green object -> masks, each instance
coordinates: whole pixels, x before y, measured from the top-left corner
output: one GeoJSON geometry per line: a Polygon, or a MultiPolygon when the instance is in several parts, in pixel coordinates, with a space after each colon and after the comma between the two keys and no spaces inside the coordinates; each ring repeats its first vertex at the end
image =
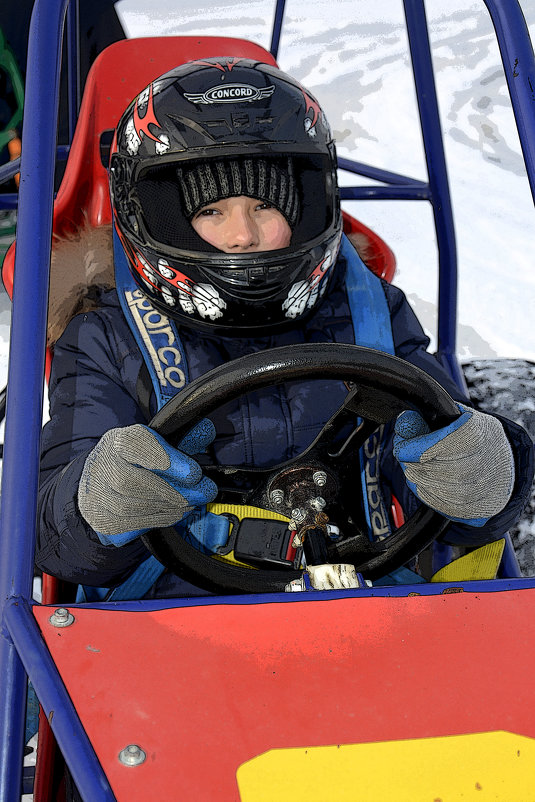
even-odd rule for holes
{"type": "Polygon", "coordinates": [[[8,75],[11,81],[15,98],[16,107],[10,119],[3,130],[0,133],[0,151],[7,146],[8,142],[16,136],[16,128],[22,123],[24,99],[24,84],[20,70],[15,58],[5,39],[4,33],[0,30],[0,69],[4,70],[8,75]]]}
{"type": "MultiPolygon", "coordinates": [[[[19,66],[9,46],[1,29],[0,30],[0,70],[6,73],[11,85],[15,102],[15,107],[11,116],[5,126],[0,132],[0,153],[7,147],[8,143],[18,135],[17,128],[22,124],[24,100],[24,84],[19,66]]],[[[0,209],[0,268],[3,263],[5,255],[15,237],[17,214],[16,209],[0,209]]]]}

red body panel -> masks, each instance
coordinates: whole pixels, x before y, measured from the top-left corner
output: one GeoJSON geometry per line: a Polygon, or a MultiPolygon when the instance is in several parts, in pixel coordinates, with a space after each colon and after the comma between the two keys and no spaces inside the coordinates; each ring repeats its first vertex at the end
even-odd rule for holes
{"type": "Polygon", "coordinates": [[[55,630],[49,623],[50,608],[34,608],[35,615],[61,674],[118,799],[131,801],[152,799],[239,800],[235,772],[242,763],[272,748],[358,743],[504,730],[535,738],[535,698],[533,678],[535,651],[535,591],[475,593],[399,598],[368,597],[280,603],[223,604],[143,612],[77,609],[73,626],[55,630]],[[147,754],[147,761],[139,767],[124,767],[117,756],[127,744],[138,744],[147,754]]]}

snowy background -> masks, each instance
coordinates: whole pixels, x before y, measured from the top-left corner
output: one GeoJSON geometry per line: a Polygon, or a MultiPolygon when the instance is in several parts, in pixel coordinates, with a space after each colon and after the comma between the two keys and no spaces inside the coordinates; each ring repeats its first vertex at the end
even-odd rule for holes
{"type": "MultiPolygon", "coordinates": [[[[535,277],[531,262],[535,230],[535,215],[491,20],[482,0],[426,0],[455,218],[459,261],[458,352],[463,362],[483,359],[494,388],[502,385],[501,407],[517,404],[511,415],[530,427],[535,438],[535,404],[530,391],[535,379],[535,328],[533,324],[535,277]],[[506,394],[513,365],[518,370],[515,395],[506,394]],[[521,360],[502,371],[503,359],[521,360]]],[[[420,179],[427,179],[419,131],[401,0],[288,0],[278,62],[316,95],[333,126],[339,154],[420,179]]],[[[366,202],[346,203],[348,211],[381,234],[397,255],[398,269],[395,282],[404,289],[434,344],[436,322],[437,258],[430,206],[422,202],[366,202]]],[[[274,5],[258,0],[209,0],[201,5],[195,0],[181,0],[179,13],[175,0],[159,0],[157,8],[143,0],[119,0],[117,10],[128,35],[197,34],[247,37],[269,48],[274,5]]],[[[10,303],[0,294],[0,381],[4,381],[7,371],[10,303]]],[[[535,35],[535,0],[523,0],[521,4],[533,39],[535,35]]],[[[535,540],[535,526],[530,517],[523,530],[535,540]]],[[[533,549],[524,549],[528,565],[532,559],[533,549]]],[[[479,383],[480,401],[486,401],[479,383]]]]}

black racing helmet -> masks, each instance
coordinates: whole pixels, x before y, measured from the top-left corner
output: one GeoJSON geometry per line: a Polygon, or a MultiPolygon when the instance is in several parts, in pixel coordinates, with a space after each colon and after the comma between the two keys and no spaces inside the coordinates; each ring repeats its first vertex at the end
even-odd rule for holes
{"type": "Polygon", "coordinates": [[[335,149],[328,123],[316,100],[300,84],[277,68],[257,61],[228,57],[189,62],[170,71],[150,84],[129,106],[118,124],[110,162],[110,185],[115,224],[135,280],[154,305],[177,320],[230,335],[262,333],[302,319],[315,307],[329,283],[339,248],[342,226],[337,182],[335,149]],[[282,212],[293,231],[289,247],[280,250],[231,254],[220,251],[199,238],[189,221],[204,204],[235,195],[246,195],[268,201],[282,212]]]}

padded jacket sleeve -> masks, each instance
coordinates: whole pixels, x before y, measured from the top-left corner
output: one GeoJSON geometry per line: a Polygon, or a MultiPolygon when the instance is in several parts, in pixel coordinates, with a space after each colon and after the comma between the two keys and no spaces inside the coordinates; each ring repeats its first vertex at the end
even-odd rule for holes
{"type": "Polygon", "coordinates": [[[69,582],[98,586],[112,587],[122,582],[148,553],[139,541],[117,548],[104,547],[81,516],[77,506],[77,489],[86,456],[105,431],[111,428],[147,422],[137,402],[135,381],[141,367],[141,356],[127,325],[117,307],[112,306],[73,318],[55,347],[50,380],[50,420],[44,427],[42,438],[41,476],[38,505],[38,527],[36,562],[39,568],[69,582]]]}

